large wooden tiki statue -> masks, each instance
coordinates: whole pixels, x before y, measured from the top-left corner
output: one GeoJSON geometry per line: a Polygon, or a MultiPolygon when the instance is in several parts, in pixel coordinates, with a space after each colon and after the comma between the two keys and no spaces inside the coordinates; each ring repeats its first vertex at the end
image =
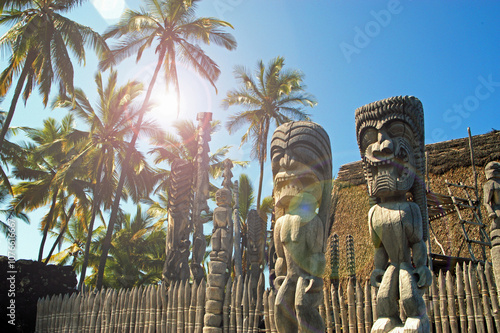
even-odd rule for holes
{"type": "Polygon", "coordinates": [[[491,258],[496,282],[496,286],[500,286],[500,162],[492,161],[486,165],[485,170],[486,182],[483,186],[483,203],[488,214],[488,218],[491,220],[490,231],[490,236],[492,245],[491,252],[491,258]]]}
{"type": "Polygon", "coordinates": [[[279,332],[324,332],[324,323],[317,309],[323,299],[323,282],[322,277],[325,267],[325,250],[329,229],[329,217],[332,183],[332,163],[329,137],[322,127],[312,122],[299,121],[287,123],[278,127],[272,136],[271,149],[272,167],[274,183],[275,214],[276,220],[274,235],[277,258],[275,269],[276,275],[275,285],[278,290],[275,305],[276,326],[279,332]]]}
{"type": "Polygon", "coordinates": [[[427,255],[426,242],[428,235],[428,219],[425,188],[423,177],[425,164],[424,143],[424,118],[422,104],[417,98],[410,96],[401,96],[383,100],[369,104],[357,109],[355,113],[357,139],[361,154],[370,197],[372,204],[368,217],[369,229],[375,249],[374,270],[371,276],[371,285],[378,286],[377,305],[378,318],[372,328],[372,332],[388,332],[392,330],[408,332],[430,332],[430,325],[422,295],[425,287],[430,285],[432,276],[427,264],[427,255]],[[399,300],[404,308],[407,318],[404,326],[399,316],[399,300]]]}

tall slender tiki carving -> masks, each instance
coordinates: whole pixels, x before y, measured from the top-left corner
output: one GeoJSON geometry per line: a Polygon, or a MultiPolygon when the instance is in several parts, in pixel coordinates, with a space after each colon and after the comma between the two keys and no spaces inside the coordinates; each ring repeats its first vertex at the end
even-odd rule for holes
{"type": "MultiPolygon", "coordinates": [[[[206,312],[204,318],[203,333],[222,333],[223,308],[224,292],[228,276],[227,268],[230,267],[230,263],[232,251],[232,213],[233,213],[231,205],[232,197],[231,192],[232,162],[229,160],[224,160],[224,174],[223,187],[216,192],[216,202],[217,206],[214,210],[213,215],[213,221],[214,227],[211,241],[212,249],[210,256],[208,280],[206,295],[206,312]]],[[[228,321],[224,325],[229,326],[228,321]]]]}
{"type": "Polygon", "coordinates": [[[377,296],[377,308],[378,318],[372,328],[372,332],[430,332],[430,325],[422,295],[427,286],[431,285],[432,275],[427,265],[428,216],[424,178],[425,170],[424,117],[421,101],[412,96],[399,96],[372,103],[359,108],[355,112],[357,139],[361,154],[370,197],[373,204],[368,214],[369,229],[375,249],[374,268],[371,277],[372,285],[380,287],[377,296]],[[400,316],[399,303],[401,303],[407,318],[403,326],[400,316]],[[408,201],[407,196],[412,197],[412,201],[408,201]]]}
{"type": "Polygon", "coordinates": [[[233,186],[233,193],[234,201],[233,214],[234,236],[233,240],[234,248],[234,269],[236,277],[242,275],[242,263],[241,240],[241,225],[239,211],[239,191],[238,182],[239,181],[235,180],[233,186]]]}
{"type": "Polygon", "coordinates": [[[209,195],[209,178],[208,174],[209,164],[209,143],[211,139],[210,132],[210,123],[212,119],[212,113],[206,112],[202,112],[197,114],[198,126],[198,137],[197,135],[198,149],[195,161],[196,174],[195,183],[195,189],[192,220],[193,224],[193,252],[191,264],[191,272],[193,279],[200,283],[204,276],[204,271],[202,265],[206,247],[206,241],[203,232],[203,224],[207,221],[202,218],[201,213],[204,212],[209,213],[209,208],[207,202],[209,195]]]}
{"type": "Polygon", "coordinates": [[[249,211],[247,221],[247,261],[248,267],[247,271],[252,277],[251,291],[254,298],[257,298],[257,286],[260,275],[263,270],[265,250],[266,232],[266,221],[260,217],[256,210],[253,209],[249,211]]]}
{"type": "Polygon", "coordinates": [[[169,285],[176,281],[181,281],[189,278],[189,270],[188,263],[190,242],[189,237],[191,230],[190,219],[189,221],[192,192],[193,167],[191,163],[182,159],[177,159],[172,163],[170,179],[170,186],[168,196],[169,207],[168,208],[168,225],[166,243],[166,259],[163,271],[163,280],[169,285]]]}
{"type": "Polygon", "coordinates": [[[325,326],[318,309],[323,300],[323,275],[326,263],[325,253],[330,224],[330,210],[332,183],[332,163],[329,137],[322,127],[312,122],[299,121],[287,123],[278,127],[274,132],[271,143],[271,159],[274,183],[275,216],[274,241],[278,258],[275,267],[276,276],[275,284],[278,289],[275,301],[275,319],[278,332],[325,332],[325,326]]]}

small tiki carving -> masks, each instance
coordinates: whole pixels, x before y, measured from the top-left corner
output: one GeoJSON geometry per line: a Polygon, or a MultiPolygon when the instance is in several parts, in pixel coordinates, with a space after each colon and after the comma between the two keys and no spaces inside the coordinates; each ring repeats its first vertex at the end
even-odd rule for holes
{"type": "Polygon", "coordinates": [[[484,198],[483,202],[488,214],[488,217],[493,220],[490,227],[490,231],[500,229],[500,162],[492,161],[487,164],[485,168],[485,173],[487,181],[483,187],[484,198]]]}
{"type": "Polygon", "coordinates": [[[364,166],[365,175],[372,204],[368,217],[369,229],[375,247],[374,270],[371,276],[371,285],[378,286],[377,305],[378,318],[372,328],[372,332],[388,332],[399,327],[406,332],[428,332],[430,327],[425,304],[422,298],[423,290],[431,283],[432,275],[427,265],[427,251],[426,246],[428,222],[425,187],[422,176],[424,172],[424,121],[422,103],[415,97],[405,96],[391,98],[366,105],[356,110],[356,124],[357,138],[364,166]],[[399,317],[399,300],[408,318],[403,326],[399,317]],[[413,198],[413,202],[407,201],[408,193],[413,198]]]}
{"type": "Polygon", "coordinates": [[[483,203],[486,209],[488,216],[491,220],[490,231],[490,236],[492,245],[491,254],[492,264],[497,286],[500,285],[500,162],[492,161],[487,164],[485,168],[486,182],[483,186],[483,203]]]}
{"type": "Polygon", "coordinates": [[[318,310],[323,298],[323,281],[321,277],[325,269],[325,251],[329,228],[329,210],[332,185],[332,167],[330,141],[328,135],[320,125],[310,122],[300,121],[287,123],[278,127],[272,136],[271,149],[276,223],[274,231],[274,240],[277,256],[275,268],[276,274],[275,285],[278,289],[275,304],[276,326],[279,332],[324,332],[324,324],[318,310]]]}

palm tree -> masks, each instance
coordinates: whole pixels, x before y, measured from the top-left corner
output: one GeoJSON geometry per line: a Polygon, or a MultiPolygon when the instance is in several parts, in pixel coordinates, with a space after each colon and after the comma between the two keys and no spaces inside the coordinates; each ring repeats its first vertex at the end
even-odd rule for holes
{"type": "Polygon", "coordinates": [[[73,92],[73,67],[70,57],[70,51],[80,64],[85,61],[85,46],[92,46],[98,54],[108,49],[103,38],[89,27],[81,25],[61,15],[71,10],[85,1],[81,0],[25,0],[21,1],[7,0],[0,0],[0,7],[2,11],[0,17],[0,24],[9,24],[13,26],[0,39],[0,46],[11,48],[11,55],[8,66],[0,75],[0,96],[5,96],[11,85],[14,77],[19,74],[9,111],[0,133],[0,149],[11,122],[19,98],[24,88],[23,97],[25,102],[36,85],[43,97],[43,102],[46,106],[53,81],[58,82],[62,91],[73,92]]]}
{"type": "MultiPolygon", "coordinates": [[[[161,275],[165,258],[165,240],[166,234],[163,228],[163,221],[156,221],[148,214],[143,212],[139,204],[134,218],[129,214],[125,214],[115,226],[112,239],[112,244],[110,249],[103,282],[103,286],[107,288],[130,288],[137,286],[155,283],[161,280],[161,275]]],[[[96,270],[93,274],[86,278],[86,282],[90,285],[95,285],[97,274],[96,270]]],[[[102,250],[102,243],[104,236],[99,239],[93,248],[98,251],[102,250]],[[99,242],[101,246],[97,246],[99,242]]]]}
{"type": "Polygon", "coordinates": [[[66,205],[71,196],[83,203],[87,200],[85,192],[86,182],[82,179],[84,175],[83,168],[73,168],[68,172],[59,172],[71,159],[77,151],[77,144],[72,139],[68,139],[73,133],[74,118],[70,115],[66,115],[60,124],[52,118],[45,119],[43,129],[25,129],[26,134],[34,143],[27,143],[24,148],[31,153],[23,165],[17,164],[11,173],[22,181],[13,187],[14,197],[10,205],[16,212],[29,211],[50,204],[50,209],[41,222],[43,231],[38,260],[42,262],[44,245],[49,231],[55,224],[58,217],[64,214],[66,205]]]}
{"type": "MultiPolygon", "coordinates": [[[[138,130],[141,126],[146,107],[149,103],[152,91],[160,70],[165,63],[164,71],[166,82],[174,84],[179,95],[176,60],[179,55],[203,77],[209,80],[213,86],[220,73],[218,67],[212,59],[206,55],[198,45],[192,43],[192,41],[201,41],[207,44],[211,42],[225,47],[230,50],[236,48],[236,43],[232,35],[222,31],[221,28],[232,27],[229,23],[213,18],[194,18],[197,0],[186,1],[182,0],[169,0],[165,1],[153,0],[145,0],[149,12],[144,10],[138,11],[126,10],[118,24],[110,28],[105,34],[105,38],[116,38],[121,39],[120,44],[108,54],[108,58],[100,64],[103,69],[137,52],[137,61],[141,58],[144,50],[149,47],[156,41],[157,45],[155,51],[159,56],[136,125],[138,130]]],[[[96,283],[96,288],[101,289],[107,254],[111,245],[111,241],[113,226],[117,217],[122,189],[129,166],[125,163],[117,187],[115,198],[110,216],[96,283]]],[[[137,130],[129,144],[125,161],[130,161],[138,136],[137,130]]]]}
{"type": "MultiPolygon", "coordinates": [[[[136,121],[139,111],[134,105],[134,101],[139,97],[142,91],[142,84],[136,81],[128,82],[122,86],[118,86],[117,72],[112,70],[105,86],[101,74],[97,73],[95,77],[98,94],[98,103],[94,108],[82,89],[75,89],[74,101],[69,97],[61,95],[53,102],[53,107],[62,107],[71,110],[90,128],[89,132],[81,132],[87,139],[85,146],[79,153],[76,159],[82,160],[88,171],[88,177],[92,183],[93,201],[83,262],[81,271],[80,288],[85,278],[95,219],[102,203],[105,210],[109,210],[112,204],[117,175],[116,166],[123,163],[127,145],[126,139],[133,136],[134,130],[132,124],[136,121]]],[[[151,169],[139,152],[134,151],[135,160],[142,164],[142,172],[134,173],[127,178],[129,191],[120,193],[123,197],[130,193],[136,202],[143,193],[151,192],[155,177],[151,169]],[[136,182],[137,176],[141,177],[136,182]]],[[[142,124],[141,132],[158,135],[164,133],[149,121],[142,124]]]]}
{"type": "Polygon", "coordinates": [[[283,70],[284,62],[284,57],[277,57],[270,61],[267,69],[262,61],[259,61],[254,75],[241,66],[237,66],[234,71],[235,77],[242,84],[240,88],[229,91],[222,104],[226,109],[230,106],[236,105],[243,106],[245,110],[230,116],[226,126],[230,134],[237,130],[244,124],[249,124],[248,129],[241,139],[241,145],[251,139],[253,143],[251,157],[258,160],[260,164],[260,174],[257,198],[257,211],[260,207],[264,168],[264,164],[267,158],[268,134],[272,123],[277,126],[292,120],[309,120],[309,115],[303,111],[302,106],[308,106],[313,107],[316,103],[314,97],[305,92],[305,87],[302,83],[304,76],[299,70],[283,70]]]}

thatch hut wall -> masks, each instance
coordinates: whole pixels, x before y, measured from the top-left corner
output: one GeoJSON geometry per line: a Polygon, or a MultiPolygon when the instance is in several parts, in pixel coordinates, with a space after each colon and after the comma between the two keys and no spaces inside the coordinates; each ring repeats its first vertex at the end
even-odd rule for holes
{"type": "MultiPolygon", "coordinates": [[[[368,278],[373,268],[373,248],[368,230],[367,217],[369,206],[366,184],[361,161],[357,161],[341,166],[335,181],[335,189],[334,193],[336,204],[333,211],[333,220],[332,233],[338,233],[340,242],[340,261],[339,274],[341,279],[347,277],[345,249],[344,243],[347,235],[353,235],[356,257],[356,271],[358,278],[368,278]]],[[[426,145],[428,173],[428,187],[432,192],[449,195],[444,181],[457,184],[462,183],[474,187],[474,177],[472,169],[468,137],[459,139],[426,145]]],[[[431,222],[432,231],[430,235],[432,252],[442,254],[441,246],[446,256],[470,257],[458,219],[457,214],[451,214],[431,222]]],[[[487,134],[472,136],[475,166],[478,179],[479,200],[482,200],[482,185],[485,181],[484,172],[484,166],[489,162],[495,160],[500,161],[500,131],[494,131],[487,134]]],[[[480,246],[473,246],[474,253],[478,258],[482,257],[480,246]]],[[[482,207],[483,222],[489,225],[487,215],[482,207]]],[[[477,232],[470,231],[470,238],[479,238],[477,232]]],[[[465,212],[465,217],[472,217],[465,212]]],[[[458,197],[459,192],[455,191],[458,197]]]]}

